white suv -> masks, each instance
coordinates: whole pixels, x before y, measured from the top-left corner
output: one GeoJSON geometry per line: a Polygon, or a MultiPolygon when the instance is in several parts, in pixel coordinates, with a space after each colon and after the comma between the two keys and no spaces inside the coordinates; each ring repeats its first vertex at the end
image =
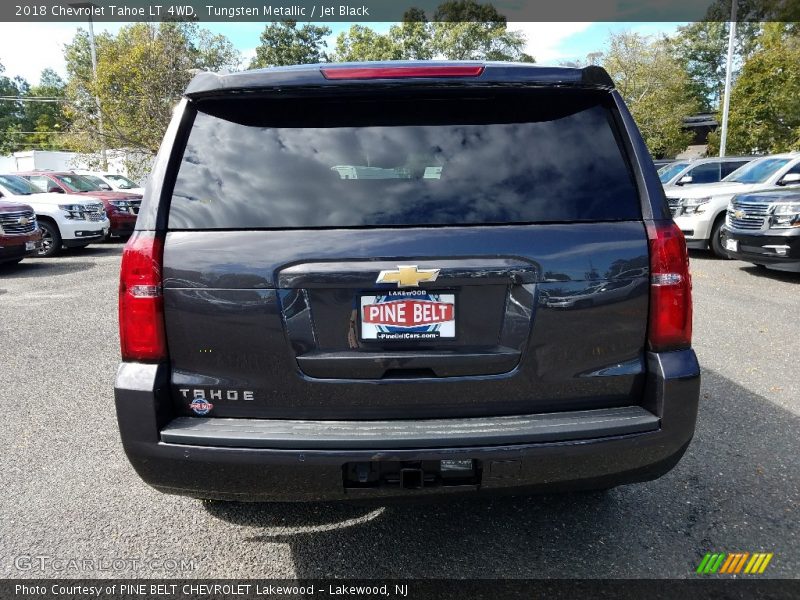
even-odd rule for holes
{"type": "Polygon", "coordinates": [[[54,256],[64,247],[86,247],[89,243],[103,241],[111,226],[102,204],[99,200],[81,195],[46,193],[21,177],[13,175],[0,175],[0,196],[20,200],[34,209],[42,234],[42,247],[38,256],[54,256]]]}
{"type": "Polygon", "coordinates": [[[736,170],[718,183],[693,185],[689,188],[673,188],[666,191],[673,218],[684,234],[689,248],[705,249],[710,247],[714,254],[722,258],[727,258],[727,254],[722,246],[721,231],[724,224],[728,203],[734,195],[783,186],[800,186],[800,152],[761,157],[736,170]]]}

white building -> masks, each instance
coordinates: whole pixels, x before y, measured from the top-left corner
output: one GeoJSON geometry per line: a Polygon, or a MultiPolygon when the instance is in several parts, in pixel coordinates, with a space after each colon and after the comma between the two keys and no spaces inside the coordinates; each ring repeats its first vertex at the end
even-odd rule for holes
{"type": "MultiPolygon", "coordinates": [[[[16,152],[11,155],[0,156],[0,172],[7,173],[36,170],[43,170],[64,171],[76,169],[96,170],[100,157],[71,152],[31,150],[16,152]]],[[[133,155],[122,150],[109,150],[107,153],[108,173],[114,173],[137,179],[136,174],[130,173],[126,166],[133,155]]]]}

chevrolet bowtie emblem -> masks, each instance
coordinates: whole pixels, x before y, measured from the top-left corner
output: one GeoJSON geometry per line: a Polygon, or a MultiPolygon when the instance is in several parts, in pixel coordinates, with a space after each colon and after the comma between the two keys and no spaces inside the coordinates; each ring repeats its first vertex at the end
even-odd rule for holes
{"type": "Polygon", "coordinates": [[[735,218],[736,218],[740,219],[745,217],[746,215],[746,213],[744,211],[740,210],[736,210],[733,214],[735,218]]]}
{"type": "Polygon", "coordinates": [[[30,222],[30,220],[26,217],[20,217],[18,220],[18,224],[24,226],[29,224],[30,222]]]}
{"type": "Polygon", "coordinates": [[[419,287],[419,282],[431,282],[437,279],[440,269],[420,269],[415,265],[399,265],[397,270],[387,270],[381,271],[375,283],[396,283],[398,288],[405,287],[419,287]]]}

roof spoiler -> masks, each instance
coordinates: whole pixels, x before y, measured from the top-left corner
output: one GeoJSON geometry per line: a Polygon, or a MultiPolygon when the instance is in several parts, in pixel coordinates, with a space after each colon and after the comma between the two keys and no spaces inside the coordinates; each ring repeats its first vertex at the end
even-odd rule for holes
{"type": "Polygon", "coordinates": [[[606,70],[602,67],[594,65],[590,65],[581,69],[582,73],[582,82],[588,85],[595,85],[614,89],[615,85],[612,79],[606,70]]]}
{"type": "Polygon", "coordinates": [[[188,86],[185,95],[190,98],[206,96],[225,91],[257,90],[263,88],[283,88],[310,85],[316,86],[338,79],[343,81],[354,77],[336,77],[332,76],[356,72],[366,74],[388,70],[401,73],[408,71],[436,71],[467,70],[474,71],[475,83],[482,84],[502,83],[506,77],[521,83],[552,85],[573,85],[609,89],[615,88],[613,81],[604,68],[592,65],[583,68],[553,67],[515,63],[474,62],[454,64],[440,61],[413,62],[409,61],[400,61],[379,62],[302,65],[232,73],[227,74],[207,72],[197,73],[188,86]],[[478,70],[482,77],[476,77],[478,70]]]}

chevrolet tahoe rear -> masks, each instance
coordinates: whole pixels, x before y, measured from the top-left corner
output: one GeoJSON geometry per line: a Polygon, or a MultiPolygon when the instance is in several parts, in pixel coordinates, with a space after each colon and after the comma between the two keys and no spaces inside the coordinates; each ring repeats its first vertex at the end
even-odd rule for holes
{"type": "Polygon", "coordinates": [[[699,393],[700,370],[691,345],[691,284],[684,238],[672,220],[657,173],[634,122],[605,71],[495,63],[419,62],[304,66],[196,76],[174,113],[146,189],[135,230],[122,255],[119,314],[122,358],[114,389],[123,447],[140,477],[161,491],[205,498],[265,501],[338,500],[444,494],[599,489],[656,478],[677,464],[693,436],[699,393]]]}

